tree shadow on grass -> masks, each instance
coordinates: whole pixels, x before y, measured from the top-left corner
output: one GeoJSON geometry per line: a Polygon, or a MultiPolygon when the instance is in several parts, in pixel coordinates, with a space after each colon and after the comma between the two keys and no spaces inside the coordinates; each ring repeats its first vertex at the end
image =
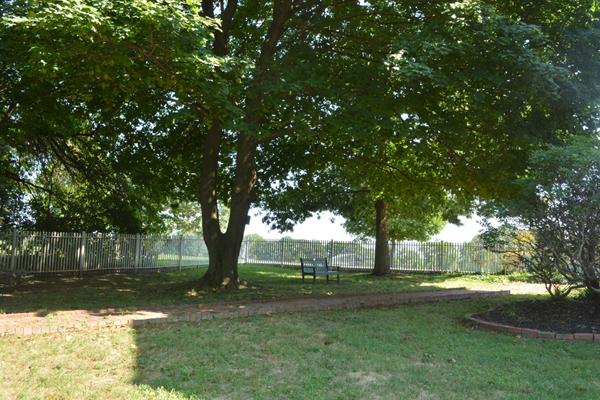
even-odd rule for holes
{"type": "MultiPolygon", "coordinates": [[[[326,381],[325,377],[305,376],[298,388],[282,382],[282,374],[290,374],[289,380],[297,381],[298,367],[289,366],[287,351],[301,353],[294,356],[308,362],[315,357],[315,363],[322,363],[322,352],[335,342],[335,338],[323,337],[322,333],[328,324],[340,324],[335,320],[349,314],[342,310],[329,310],[297,313],[279,312],[275,315],[239,316],[235,318],[206,320],[195,322],[148,324],[136,328],[137,356],[136,385],[147,386],[154,391],[171,392],[182,398],[242,398],[293,398],[297,396],[308,398],[319,398],[318,394],[332,383],[326,381]],[[298,334],[294,322],[299,319],[313,321],[309,336],[298,334]],[[276,390],[269,387],[268,379],[264,378],[263,374],[270,375],[278,381],[276,390]],[[313,382],[315,392],[308,386],[303,386],[302,382],[313,382]],[[298,343],[300,339],[309,343],[305,349],[298,343]],[[278,346],[271,345],[269,340],[279,340],[278,346]],[[261,375],[260,382],[255,381],[256,374],[261,375]],[[264,332],[274,331],[270,336],[264,332]]],[[[365,308],[364,319],[369,319],[369,308],[365,308]]],[[[427,290],[443,289],[432,284],[427,290]]],[[[337,286],[337,284],[326,285],[322,281],[321,286],[337,286]]],[[[348,328],[362,325],[358,322],[348,328]]],[[[320,298],[338,297],[325,295],[320,298]]],[[[248,308],[252,308],[251,303],[247,303],[248,308]]]]}
{"type": "Polygon", "coordinates": [[[387,277],[372,276],[367,273],[342,272],[340,285],[334,282],[325,285],[325,277],[319,277],[314,285],[308,280],[303,285],[300,270],[287,268],[245,265],[240,267],[240,275],[253,284],[253,288],[239,291],[198,291],[184,287],[185,283],[199,278],[205,272],[205,268],[185,270],[180,272],[166,272],[137,275],[123,274],[88,276],[81,278],[71,276],[37,277],[32,285],[10,286],[5,285],[0,288],[1,299],[0,313],[49,312],[60,310],[122,308],[232,301],[254,301],[263,299],[284,298],[303,296],[324,296],[357,293],[406,291],[421,289],[425,283],[429,286],[438,284],[444,280],[445,276],[397,274],[387,277]]]}

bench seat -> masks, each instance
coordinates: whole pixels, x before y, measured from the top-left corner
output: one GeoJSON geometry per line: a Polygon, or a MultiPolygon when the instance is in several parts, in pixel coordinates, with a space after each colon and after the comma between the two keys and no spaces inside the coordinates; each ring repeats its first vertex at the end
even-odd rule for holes
{"type": "Polygon", "coordinates": [[[327,262],[327,258],[301,258],[302,280],[304,284],[306,275],[313,276],[313,284],[316,284],[316,276],[326,276],[326,282],[329,283],[329,276],[337,276],[337,281],[339,285],[340,281],[340,274],[339,267],[335,267],[329,266],[327,262]]]}

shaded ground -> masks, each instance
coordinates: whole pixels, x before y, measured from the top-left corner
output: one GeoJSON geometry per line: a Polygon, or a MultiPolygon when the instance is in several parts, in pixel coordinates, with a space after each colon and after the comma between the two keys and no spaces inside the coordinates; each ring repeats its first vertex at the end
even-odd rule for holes
{"type": "Polygon", "coordinates": [[[594,317],[592,313],[594,308],[593,302],[570,300],[553,302],[544,300],[528,300],[519,302],[510,303],[497,307],[495,310],[477,315],[478,319],[515,327],[533,329],[547,332],[564,333],[600,333],[600,318],[594,317]]]}
{"type": "MultiPolygon", "coordinates": [[[[255,286],[249,289],[225,291],[201,290],[190,289],[186,284],[201,278],[206,271],[206,267],[185,269],[181,271],[164,271],[159,273],[99,275],[80,278],[69,276],[36,277],[28,284],[14,286],[0,285],[0,313],[47,312],[84,309],[91,310],[114,308],[146,307],[170,305],[201,304],[220,302],[262,301],[301,296],[327,296],[379,292],[392,292],[477,286],[483,289],[492,285],[482,276],[447,274],[416,274],[398,273],[388,277],[374,277],[367,273],[343,273],[340,284],[334,283],[326,284],[324,278],[318,278],[316,284],[302,282],[300,270],[275,266],[239,265],[239,274],[255,286]]],[[[487,290],[510,290],[515,282],[511,282],[509,287],[487,290]]],[[[507,277],[493,277],[494,281],[501,278],[509,281],[507,277]]]]}

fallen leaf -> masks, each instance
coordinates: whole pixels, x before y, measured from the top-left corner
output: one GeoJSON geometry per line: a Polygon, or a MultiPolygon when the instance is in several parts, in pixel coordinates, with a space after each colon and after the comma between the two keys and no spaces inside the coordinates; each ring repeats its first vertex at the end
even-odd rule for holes
{"type": "Polygon", "coordinates": [[[410,340],[410,337],[406,336],[401,340],[404,342],[410,340]]]}
{"type": "Polygon", "coordinates": [[[332,342],[331,341],[327,341],[323,343],[326,345],[327,345],[327,346],[332,344],[332,342]]]}

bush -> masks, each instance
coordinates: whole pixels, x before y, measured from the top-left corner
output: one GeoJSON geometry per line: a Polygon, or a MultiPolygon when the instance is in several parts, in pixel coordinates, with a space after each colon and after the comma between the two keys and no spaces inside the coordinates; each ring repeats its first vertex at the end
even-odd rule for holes
{"type": "Polygon", "coordinates": [[[586,301],[590,301],[594,299],[594,293],[588,288],[582,288],[584,289],[573,290],[570,297],[574,300],[586,301]]]}
{"type": "Polygon", "coordinates": [[[600,273],[597,256],[600,245],[600,212],[598,206],[600,202],[600,142],[596,139],[577,138],[563,146],[549,146],[544,150],[534,152],[531,157],[529,175],[514,182],[519,191],[511,198],[487,204],[479,212],[486,217],[494,217],[504,224],[494,228],[488,219],[488,231],[482,235],[485,244],[502,244],[510,246],[525,246],[521,252],[514,252],[521,265],[543,282],[554,299],[566,298],[573,290],[588,287],[591,293],[595,293],[595,314],[600,316],[600,273]]]}
{"type": "Polygon", "coordinates": [[[0,283],[7,285],[32,284],[34,283],[30,280],[35,276],[33,274],[29,274],[26,270],[22,269],[14,270],[9,270],[4,268],[0,268],[0,283]]]}

